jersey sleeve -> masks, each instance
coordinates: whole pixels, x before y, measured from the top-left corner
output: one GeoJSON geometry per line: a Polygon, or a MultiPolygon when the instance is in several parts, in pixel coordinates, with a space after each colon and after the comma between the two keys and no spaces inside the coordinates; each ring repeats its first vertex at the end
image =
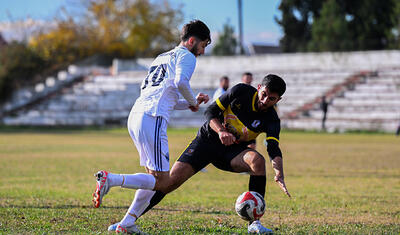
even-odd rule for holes
{"type": "Polygon", "coordinates": [[[282,153],[279,147],[279,143],[280,125],[280,121],[279,119],[274,121],[268,122],[266,129],[266,139],[267,151],[269,156],[271,160],[278,156],[282,157],[282,153]]]}
{"type": "Polygon", "coordinates": [[[175,77],[174,82],[182,96],[187,100],[190,105],[195,106],[197,105],[197,101],[191,88],[189,82],[194,71],[196,64],[196,60],[193,54],[189,53],[184,53],[186,54],[179,55],[177,58],[176,66],[175,71],[175,77]]]}
{"type": "Polygon", "coordinates": [[[242,84],[238,84],[220,96],[206,109],[205,114],[206,117],[209,122],[211,119],[218,118],[234,99],[239,97],[240,96],[244,93],[246,89],[242,84]]]}

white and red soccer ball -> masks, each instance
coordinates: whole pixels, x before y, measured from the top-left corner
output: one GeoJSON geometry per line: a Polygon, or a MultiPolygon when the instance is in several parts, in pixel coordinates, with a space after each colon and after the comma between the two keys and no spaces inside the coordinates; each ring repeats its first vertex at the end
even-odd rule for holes
{"type": "Polygon", "coordinates": [[[248,221],[252,221],[260,219],[263,215],[265,211],[265,202],[263,197],[259,193],[252,191],[248,191],[243,193],[237,198],[235,205],[235,209],[238,215],[243,219],[248,221]]]}

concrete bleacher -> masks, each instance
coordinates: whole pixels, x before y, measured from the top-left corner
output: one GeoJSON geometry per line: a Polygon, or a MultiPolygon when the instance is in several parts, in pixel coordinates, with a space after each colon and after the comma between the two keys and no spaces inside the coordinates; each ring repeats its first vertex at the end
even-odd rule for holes
{"type": "MultiPolygon", "coordinates": [[[[339,132],[351,130],[369,130],[390,132],[394,132],[399,124],[400,118],[400,69],[389,69],[385,70],[379,70],[375,76],[367,76],[362,82],[357,84],[351,89],[344,92],[338,97],[334,97],[330,103],[327,116],[326,127],[328,131],[339,131],[339,132]]],[[[321,121],[323,114],[319,108],[317,103],[314,109],[308,111],[300,118],[286,122],[287,128],[310,129],[321,130],[321,121]]]]}
{"type": "MultiPolygon", "coordinates": [[[[139,94],[140,90],[140,84],[134,79],[124,76],[96,75],[90,75],[85,78],[84,82],[79,83],[64,91],[56,96],[41,103],[29,110],[25,110],[15,117],[7,117],[3,119],[4,123],[10,125],[90,125],[120,124],[121,120],[126,118],[129,113],[130,108],[139,94]]],[[[139,74],[141,76],[146,73],[143,72],[139,74]]]]}
{"type": "MultiPolygon", "coordinates": [[[[258,84],[266,74],[273,73],[277,74],[284,78],[287,84],[287,90],[279,104],[278,108],[283,127],[302,129],[321,129],[321,114],[315,101],[323,95],[335,91],[328,115],[327,127],[331,130],[368,129],[391,131],[399,118],[399,77],[400,71],[392,68],[400,67],[400,52],[390,51],[382,52],[322,53],[302,53],[258,56],[214,57],[200,57],[191,80],[191,85],[195,93],[204,92],[212,96],[219,83],[219,78],[225,75],[229,77],[231,86],[239,83],[242,73],[248,71],[253,73],[254,77],[253,85],[258,84]],[[368,77],[363,80],[354,80],[352,86],[338,92],[333,88],[342,86],[347,83],[352,76],[362,70],[378,71],[378,77],[368,77]],[[301,112],[306,105],[314,107],[301,112]],[[295,111],[297,115],[290,115],[295,111]],[[346,117],[340,116],[347,113],[346,117]]],[[[52,94],[45,99],[30,106],[24,106],[24,102],[32,100],[33,95],[24,90],[20,91],[15,103],[20,102],[24,108],[18,109],[12,114],[2,118],[3,123],[7,125],[100,125],[111,124],[124,125],[130,110],[140,92],[140,85],[147,72],[142,68],[147,68],[153,59],[138,59],[134,64],[138,69],[123,71],[116,69],[117,73],[113,75],[109,74],[110,69],[106,68],[101,72],[85,74],[83,79],[68,87],[62,87],[62,81],[56,77],[53,82],[50,80],[42,85],[43,90],[34,94],[41,94],[57,86],[57,92],[52,94]]],[[[172,112],[170,126],[189,126],[198,127],[205,121],[203,115],[206,105],[200,108],[199,112],[194,113],[189,110],[172,112]]],[[[59,75],[69,77],[68,73],[59,75]]]]}

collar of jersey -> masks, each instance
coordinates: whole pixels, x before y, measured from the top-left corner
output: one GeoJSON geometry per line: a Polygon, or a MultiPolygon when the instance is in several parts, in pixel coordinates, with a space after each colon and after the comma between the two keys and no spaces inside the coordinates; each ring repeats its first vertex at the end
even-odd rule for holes
{"type": "Polygon", "coordinates": [[[187,50],[189,49],[184,46],[179,45],[176,47],[181,48],[187,50]]]}
{"type": "Polygon", "coordinates": [[[256,112],[257,112],[257,110],[255,106],[256,99],[257,97],[257,92],[258,94],[257,90],[253,96],[252,101],[252,110],[256,112]]]}

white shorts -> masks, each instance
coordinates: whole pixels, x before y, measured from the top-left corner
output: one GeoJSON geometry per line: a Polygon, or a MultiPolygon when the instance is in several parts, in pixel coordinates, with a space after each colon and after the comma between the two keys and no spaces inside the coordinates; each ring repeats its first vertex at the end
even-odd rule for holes
{"type": "Polygon", "coordinates": [[[129,133],[139,153],[140,157],[140,165],[146,167],[151,170],[156,171],[169,171],[169,154],[167,132],[167,123],[165,119],[160,116],[155,117],[144,113],[139,113],[131,112],[128,119],[128,127],[129,133]]]}

